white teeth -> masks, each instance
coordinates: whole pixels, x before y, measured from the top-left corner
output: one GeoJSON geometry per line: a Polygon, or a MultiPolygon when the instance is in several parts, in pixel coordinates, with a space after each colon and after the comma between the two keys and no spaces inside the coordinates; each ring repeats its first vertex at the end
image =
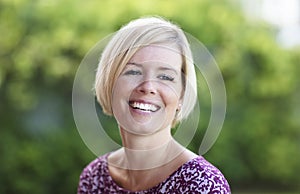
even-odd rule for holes
{"type": "Polygon", "coordinates": [[[158,110],[160,108],[152,104],[141,103],[137,102],[133,102],[129,104],[132,106],[130,107],[133,107],[135,109],[139,109],[145,111],[149,111],[154,112],[158,110]]]}

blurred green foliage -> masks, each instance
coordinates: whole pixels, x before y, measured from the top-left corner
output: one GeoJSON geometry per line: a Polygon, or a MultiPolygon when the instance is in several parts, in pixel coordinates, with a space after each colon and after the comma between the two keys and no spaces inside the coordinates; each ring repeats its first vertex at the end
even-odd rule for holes
{"type": "MultiPolygon", "coordinates": [[[[147,15],[158,15],[163,16],[177,23],[185,30],[203,42],[214,56],[224,76],[228,96],[227,114],[223,129],[214,147],[205,155],[207,159],[220,168],[230,182],[233,192],[240,190],[300,191],[300,135],[299,131],[300,127],[300,82],[298,78],[300,71],[300,48],[287,50],[282,48],[275,41],[276,29],[262,22],[251,22],[244,18],[237,1],[183,0],[144,0],[106,0],[96,1],[62,0],[0,0],[0,126],[0,193],[75,193],[79,175],[84,166],[95,157],[82,142],[73,120],[71,101],[73,79],[80,61],[93,45],[105,36],[113,32],[132,19],[147,15]]],[[[204,110],[198,133],[188,147],[197,153],[209,116],[209,108],[204,110]]]]}

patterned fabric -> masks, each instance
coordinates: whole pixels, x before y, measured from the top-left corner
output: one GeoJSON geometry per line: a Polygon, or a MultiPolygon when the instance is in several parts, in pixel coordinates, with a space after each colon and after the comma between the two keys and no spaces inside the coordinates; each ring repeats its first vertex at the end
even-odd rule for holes
{"type": "Polygon", "coordinates": [[[107,158],[109,154],[107,154],[100,157],[93,161],[85,168],[80,176],[80,179],[78,189],[78,194],[101,194],[99,193],[108,194],[159,194],[164,193],[181,194],[185,193],[192,194],[226,194],[230,193],[230,189],[228,184],[226,180],[222,174],[218,169],[208,162],[201,156],[193,159],[185,163],[180,167],[171,175],[164,181],[155,186],[150,189],[142,191],[132,192],[120,187],[114,182],[112,178],[109,174],[107,158]]]}

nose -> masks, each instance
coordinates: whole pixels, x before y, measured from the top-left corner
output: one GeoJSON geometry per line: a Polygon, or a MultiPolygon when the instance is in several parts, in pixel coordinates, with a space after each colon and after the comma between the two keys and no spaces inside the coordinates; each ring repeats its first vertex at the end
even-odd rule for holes
{"type": "Polygon", "coordinates": [[[153,82],[154,81],[148,80],[143,82],[137,87],[137,91],[140,93],[145,94],[150,94],[155,95],[157,92],[156,86],[154,85],[157,85],[153,82]]]}

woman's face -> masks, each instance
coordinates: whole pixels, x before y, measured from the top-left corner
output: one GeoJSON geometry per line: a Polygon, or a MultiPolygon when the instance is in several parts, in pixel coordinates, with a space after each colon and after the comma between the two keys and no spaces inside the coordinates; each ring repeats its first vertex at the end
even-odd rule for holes
{"type": "Polygon", "coordinates": [[[132,133],[143,135],[151,134],[164,129],[169,129],[176,115],[176,111],[180,105],[183,86],[182,85],[182,77],[181,73],[182,59],[179,53],[165,47],[153,46],[148,46],[140,49],[135,54],[129,61],[116,81],[114,86],[112,98],[112,105],[113,113],[120,127],[132,133]]]}

